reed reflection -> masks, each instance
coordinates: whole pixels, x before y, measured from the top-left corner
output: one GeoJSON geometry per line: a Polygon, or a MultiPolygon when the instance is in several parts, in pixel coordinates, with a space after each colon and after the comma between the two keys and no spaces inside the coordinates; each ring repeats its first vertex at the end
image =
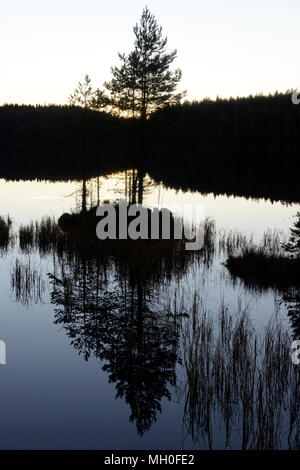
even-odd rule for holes
{"type": "MultiPolygon", "coordinates": [[[[239,309],[234,316],[222,304],[216,321],[216,311],[204,311],[196,296],[193,309],[185,308],[176,289],[185,274],[194,275],[193,268],[199,263],[207,273],[215,260],[222,258],[239,256],[240,266],[245,266],[245,258],[240,257],[253,246],[253,239],[234,232],[216,232],[214,221],[204,221],[205,245],[200,252],[186,252],[184,240],[99,240],[95,233],[95,207],[83,210],[81,203],[79,212],[62,217],[59,223],[50,218],[21,227],[19,231],[20,251],[25,254],[37,250],[41,258],[52,259],[49,276],[55,324],[63,328],[75,350],[87,361],[92,357],[99,359],[110,382],[115,384],[117,398],[123,399],[130,408],[129,418],[141,436],[150,429],[162,410],[162,400],[170,399],[175,385],[179,388],[176,372],[177,365],[183,363],[186,379],[179,392],[184,402],[184,423],[186,432],[200,448],[234,448],[251,449],[300,448],[299,395],[299,371],[291,364],[290,349],[292,339],[276,321],[270,324],[263,337],[257,335],[246,311],[239,309]]],[[[26,305],[27,299],[39,299],[34,290],[39,294],[42,280],[19,262],[14,265],[11,280],[16,299],[26,305]]],[[[281,291],[282,299],[291,304],[290,315],[295,335],[299,335],[299,295],[297,289],[281,291]]],[[[268,261],[282,250],[279,234],[269,232],[264,238],[262,250],[269,253],[268,261]]],[[[248,286],[254,289],[263,289],[267,286],[256,279],[256,285],[251,281],[248,286]]],[[[132,185],[127,185],[128,196],[132,201],[132,185]]],[[[127,183],[132,176],[127,173],[127,183]]]]}
{"type": "Polygon", "coordinates": [[[292,342],[291,336],[284,328],[279,318],[274,316],[261,336],[255,331],[247,311],[240,305],[236,312],[231,312],[225,304],[220,305],[218,317],[208,312],[199,298],[195,297],[192,313],[192,321],[188,322],[183,332],[184,344],[184,361],[187,379],[184,391],[185,404],[184,415],[184,424],[187,432],[201,449],[240,449],[244,450],[296,449],[300,449],[300,377],[299,368],[292,363],[290,350],[292,342]]]}

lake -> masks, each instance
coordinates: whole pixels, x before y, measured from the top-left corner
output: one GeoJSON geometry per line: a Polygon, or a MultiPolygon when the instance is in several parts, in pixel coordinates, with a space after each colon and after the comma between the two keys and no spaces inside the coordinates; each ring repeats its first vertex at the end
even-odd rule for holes
{"type": "MultiPolygon", "coordinates": [[[[54,224],[63,213],[81,210],[82,186],[80,182],[0,181],[0,216],[12,218],[12,236],[8,246],[1,249],[0,266],[1,304],[0,325],[0,339],[6,344],[6,365],[0,365],[0,412],[1,416],[0,447],[4,449],[183,449],[291,448],[297,447],[298,420],[285,403],[291,403],[292,388],[280,391],[283,400],[273,406],[282,413],[280,419],[271,415],[267,403],[264,418],[255,404],[249,405],[249,416],[238,407],[239,392],[233,397],[227,396],[227,404],[232,399],[231,411],[222,407],[222,393],[208,401],[213,392],[203,383],[192,399],[190,363],[196,328],[193,322],[193,312],[206,312],[197,332],[208,331],[210,318],[217,323],[212,328],[213,334],[220,334],[220,310],[232,314],[232,328],[240,315],[246,313],[254,335],[263,339],[266,329],[275,316],[284,330],[293,336],[288,307],[277,290],[252,288],[233,278],[224,264],[231,249],[239,250],[239,243],[260,244],[266,231],[283,240],[287,238],[300,205],[259,199],[186,192],[167,188],[146,177],[144,185],[143,204],[148,207],[170,208],[177,204],[202,205],[208,226],[212,233],[212,246],[204,246],[200,253],[189,254],[185,260],[167,249],[157,259],[150,249],[145,256],[142,271],[135,252],[99,255],[58,244],[42,245],[42,226],[36,231],[35,242],[20,245],[19,228],[32,222],[42,224],[43,218],[50,217],[54,224]],[[245,432],[244,421],[252,423],[252,431],[245,432]],[[268,440],[260,436],[262,420],[268,440]],[[204,403],[212,409],[202,417],[204,403]]],[[[99,195],[100,202],[117,200],[124,196],[124,172],[87,181],[87,206],[94,206],[99,195]]],[[[258,351],[254,353],[259,368],[265,365],[258,351]]],[[[215,380],[217,370],[213,368],[206,373],[215,380]]],[[[207,337],[198,336],[199,345],[206,345],[207,337]]],[[[250,396],[256,395],[252,384],[250,396]]],[[[265,394],[266,403],[272,399],[265,394]]],[[[238,354],[241,359],[245,351],[238,354]]],[[[221,380],[226,381],[226,373],[221,380]]]]}

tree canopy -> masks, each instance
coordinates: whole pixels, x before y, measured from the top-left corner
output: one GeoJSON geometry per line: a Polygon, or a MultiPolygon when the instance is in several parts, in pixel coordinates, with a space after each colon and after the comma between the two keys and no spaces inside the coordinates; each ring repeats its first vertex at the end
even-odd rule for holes
{"type": "Polygon", "coordinates": [[[71,106],[78,106],[83,107],[87,109],[97,110],[101,110],[105,109],[108,104],[108,98],[103,91],[98,88],[96,90],[92,89],[91,80],[87,73],[84,78],[83,82],[78,82],[77,88],[74,91],[69,97],[68,101],[71,106]]]}
{"type": "Polygon", "coordinates": [[[169,53],[166,52],[167,38],[163,38],[162,29],[158,24],[155,18],[146,7],[143,11],[140,22],[133,29],[135,35],[134,50],[127,55],[119,53],[119,58],[121,62],[120,67],[112,67],[111,71],[113,76],[111,81],[104,84],[110,94],[111,103],[114,108],[130,114],[134,117],[139,117],[145,120],[151,113],[167,105],[179,103],[185,93],[175,93],[177,85],[180,80],[182,75],[179,69],[172,71],[170,67],[177,55],[176,49],[169,53]]]}

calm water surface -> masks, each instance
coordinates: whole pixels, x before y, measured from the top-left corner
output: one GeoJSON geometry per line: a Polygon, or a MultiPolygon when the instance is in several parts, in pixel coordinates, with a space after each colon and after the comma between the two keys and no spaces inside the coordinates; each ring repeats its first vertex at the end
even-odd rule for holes
{"type": "MultiPolygon", "coordinates": [[[[1,418],[0,445],[2,449],[180,449],[205,448],[205,442],[193,439],[184,423],[185,387],[186,379],[180,351],[180,331],[169,330],[172,320],[167,315],[181,304],[187,313],[192,308],[195,291],[212,316],[217,315],[222,301],[234,312],[238,310],[239,302],[247,308],[257,331],[262,331],[276,310],[288,329],[289,323],[286,307],[278,301],[278,295],[272,290],[262,293],[248,290],[239,282],[233,282],[223,263],[227,257],[221,252],[216,252],[210,264],[206,265],[200,260],[194,260],[180,273],[175,273],[153,285],[138,284],[136,288],[145,294],[148,315],[142,333],[150,340],[147,358],[140,359],[129,349],[131,329],[125,332],[123,304],[132,302],[130,291],[120,300],[131,284],[114,265],[108,266],[103,275],[99,275],[98,291],[103,306],[110,302],[111,318],[102,313],[103,325],[93,320],[92,314],[76,314],[76,307],[81,308],[81,297],[77,305],[76,294],[86,282],[86,304],[91,304],[95,289],[96,270],[104,267],[86,263],[86,277],[80,279],[82,264],[63,262],[51,254],[41,255],[38,250],[21,251],[17,236],[12,246],[0,256],[1,309],[0,314],[0,339],[6,342],[7,364],[0,367],[0,412],[1,418]],[[12,284],[16,262],[36,273],[34,286],[17,293],[12,284]],[[52,274],[58,279],[65,274],[76,280],[68,293],[75,300],[69,313],[65,303],[66,290],[61,290],[58,280],[54,288],[52,274]],[[149,367],[150,381],[142,384],[140,367],[149,367]],[[159,335],[159,345],[152,337],[159,335]]],[[[258,243],[267,229],[278,229],[287,235],[299,206],[233,197],[184,193],[153,185],[147,189],[144,201],[147,206],[169,207],[176,203],[203,203],[205,215],[215,220],[217,230],[239,230],[258,243]]],[[[75,210],[79,203],[80,183],[10,182],[0,181],[0,215],[9,214],[13,221],[13,229],[17,233],[19,225],[38,220],[46,216],[58,218],[65,212],[75,210]]],[[[121,197],[122,174],[101,179],[100,201],[121,197]]],[[[223,430],[216,427],[213,438],[213,448],[224,448],[223,430]]],[[[239,437],[234,436],[228,447],[238,448],[239,437]]],[[[281,447],[288,447],[283,436],[281,447]]]]}

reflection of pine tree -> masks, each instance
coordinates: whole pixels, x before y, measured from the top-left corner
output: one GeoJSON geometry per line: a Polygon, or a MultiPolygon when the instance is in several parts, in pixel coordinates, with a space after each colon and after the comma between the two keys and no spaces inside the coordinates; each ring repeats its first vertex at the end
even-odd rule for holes
{"type": "Polygon", "coordinates": [[[124,397],[131,408],[130,421],[136,422],[137,430],[140,435],[150,428],[152,423],[156,420],[157,411],[161,411],[160,400],[164,397],[171,398],[167,387],[168,383],[175,385],[175,367],[177,356],[177,331],[178,327],[175,315],[172,320],[166,312],[157,310],[157,306],[150,300],[153,292],[146,294],[145,289],[140,280],[135,284],[129,284],[128,293],[124,295],[121,308],[111,325],[110,337],[118,339],[104,349],[101,358],[107,361],[104,370],[108,372],[110,381],[116,382],[117,396],[124,397]]]}
{"type": "Polygon", "coordinates": [[[298,218],[294,225],[294,227],[290,229],[290,238],[288,243],[284,246],[287,252],[289,252],[292,256],[299,257],[300,255],[300,212],[297,213],[297,218],[298,218]]]}
{"type": "Polygon", "coordinates": [[[100,315],[105,315],[106,311],[113,306],[116,295],[114,292],[104,292],[100,299],[100,290],[107,281],[102,277],[103,273],[100,269],[99,261],[94,262],[83,257],[81,258],[70,260],[68,262],[60,260],[60,273],[57,272],[58,268],[56,265],[54,274],[49,274],[53,287],[51,298],[52,303],[58,306],[55,310],[55,323],[64,325],[68,333],[68,335],[72,340],[71,344],[88,360],[97,343],[97,335],[102,336],[101,327],[104,324],[99,322],[100,315]]]}
{"type": "Polygon", "coordinates": [[[288,311],[288,317],[290,318],[291,324],[294,334],[295,339],[300,339],[300,289],[295,287],[291,287],[284,290],[282,297],[283,301],[287,307],[288,311]]]}
{"type": "MultiPolygon", "coordinates": [[[[290,319],[293,330],[295,339],[300,339],[300,292],[299,288],[295,287],[290,287],[283,290],[282,298],[287,307],[288,311],[288,315],[290,319]]],[[[285,250],[289,253],[292,258],[299,258],[294,262],[299,262],[300,254],[300,211],[297,214],[297,219],[294,225],[290,230],[290,235],[289,242],[284,245],[285,250]]]]}
{"type": "Polygon", "coordinates": [[[117,397],[124,398],[131,408],[130,421],[135,422],[140,435],[150,428],[161,408],[160,402],[163,397],[170,399],[168,384],[175,385],[175,368],[177,357],[177,345],[179,322],[176,315],[172,316],[153,299],[159,297],[154,285],[142,280],[142,276],[137,277],[126,270],[115,272],[113,266],[100,263],[99,259],[77,258],[68,263],[60,261],[56,266],[56,272],[50,275],[53,287],[52,294],[52,303],[56,305],[55,316],[55,323],[63,325],[74,347],[87,361],[91,354],[105,362],[103,368],[109,375],[109,380],[116,383],[117,397]]]}

